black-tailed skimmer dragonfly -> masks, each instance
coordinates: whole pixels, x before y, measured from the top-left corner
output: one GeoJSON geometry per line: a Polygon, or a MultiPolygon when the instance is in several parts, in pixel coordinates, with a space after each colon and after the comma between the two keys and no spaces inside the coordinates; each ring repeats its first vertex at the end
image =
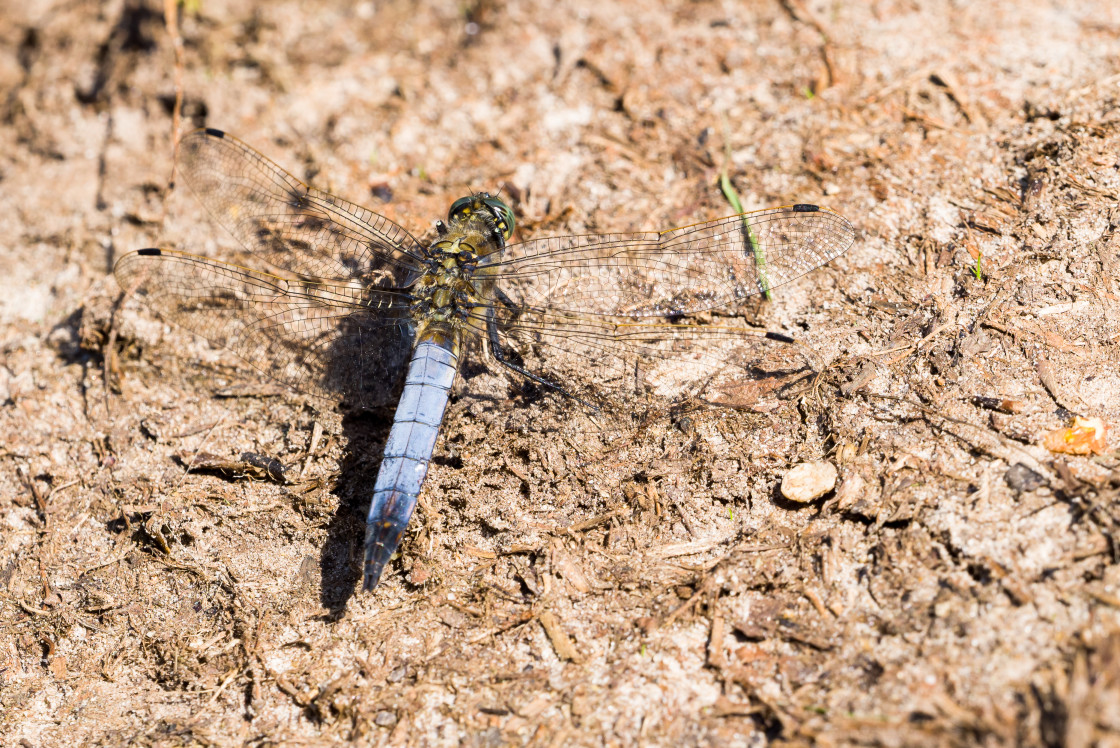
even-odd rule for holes
{"type": "Polygon", "coordinates": [[[583,412],[627,418],[651,402],[669,403],[699,388],[716,373],[735,367],[737,351],[760,335],[733,313],[748,298],[796,278],[847,251],[855,236],[850,222],[830,210],[800,203],[657,232],[559,236],[509,243],[515,227],[514,212],[499,198],[483,193],[456,199],[432,242],[422,242],[388,218],[306,185],[239,140],[212,128],[189,133],[179,144],[179,173],[216,222],[233,234],[261,270],[176,251],[146,248],[123,257],[114,269],[121,288],[133,291],[166,319],[234,352],[263,373],[300,391],[343,400],[359,408],[385,405],[386,392],[401,392],[370,505],[365,543],[364,590],[373,589],[399,543],[420,494],[461,358],[472,349],[583,412]]]}

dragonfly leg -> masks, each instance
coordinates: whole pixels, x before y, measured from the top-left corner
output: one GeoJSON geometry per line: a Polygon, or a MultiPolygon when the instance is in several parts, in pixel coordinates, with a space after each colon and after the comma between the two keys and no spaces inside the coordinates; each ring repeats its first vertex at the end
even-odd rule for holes
{"type": "MultiPolygon", "coordinates": [[[[529,371],[523,367],[513,362],[504,349],[500,341],[493,309],[490,309],[487,314],[487,331],[492,355],[499,364],[547,388],[573,400],[593,410],[598,410],[594,406],[564,389],[559,385],[529,371]]],[[[512,306],[512,302],[508,298],[500,289],[496,289],[497,296],[500,301],[508,306],[512,306]]]]}
{"type": "Polygon", "coordinates": [[[499,287],[495,286],[493,290],[497,299],[510,310],[516,312],[516,306],[506,293],[499,287]]]}

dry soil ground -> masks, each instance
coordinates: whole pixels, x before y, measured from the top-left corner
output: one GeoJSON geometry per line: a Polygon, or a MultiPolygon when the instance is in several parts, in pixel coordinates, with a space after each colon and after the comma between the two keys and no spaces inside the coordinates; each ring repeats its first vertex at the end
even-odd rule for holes
{"type": "Polygon", "coordinates": [[[852,219],[858,238],[847,256],[785,288],[755,313],[766,326],[798,333],[815,350],[817,375],[773,391],[744,389],[738,407],[697,411],[689,428],[651,426],[620,459],[573,460],[581,445],[550,438],[559,417],[542,398],[494,399],[511,388],[502,375],[479,373],[454,398],[412,532],[374,595],[357,594],[362,520],[390,416],[351,416],[267,384],[241,364],[120,297],[110,270],[121,253],[148,245],[206,248],[214,235],[189,197],[170,191],[177,54],[160,6],[151,1],[67,2],[5,2],[0,18],[0,728],[5,745],[672,745],[1120,745],[1120,471],[1114,436],[1098,455],[1055,455],[1041,441],[1076,414],[1120,424],[1120,4],[1107,0],[657,2],[489,0],[461,3],[188,1],[181,10],[183,123],[232,131],[299,175],[423,232],[469,189],[506,189],[527,236],[674,226],[730,213],[717,184],[724,167],[749,208],[800,201],[826,204],[852,219]],[[786,470],[804,460],[831,460],[841,471],[839,490],[807,506],[785,501],[775,489],[786,470]],[[293,484],[183,468],[199,452],[230,460],[250,450],[288,465],[293,484]],[[976,397],[1013,399],[1011,414],[976,397]]]}

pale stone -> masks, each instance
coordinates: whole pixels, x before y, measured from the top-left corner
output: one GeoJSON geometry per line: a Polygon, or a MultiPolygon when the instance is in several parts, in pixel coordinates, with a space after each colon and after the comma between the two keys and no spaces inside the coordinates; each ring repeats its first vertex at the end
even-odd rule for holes
{"type": "Polygon", "coordinates": [[[806,503],[814,500],[834,489],[837,478],[837,469],[830,462],[811,462],[797,465],[784,476],[781,485],[781,492],[786,499],[801,503],[806,503]]]}

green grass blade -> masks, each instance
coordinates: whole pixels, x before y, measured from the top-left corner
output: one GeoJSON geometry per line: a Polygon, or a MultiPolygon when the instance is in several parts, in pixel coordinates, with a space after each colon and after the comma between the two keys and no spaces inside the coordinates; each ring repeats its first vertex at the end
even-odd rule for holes
{"type": "MultiPolygon", "coordinates": [[[[766,271],[766,260],[764,251],[760,245],[745,215],[742,220],[743,230],[754,256],[761,289],[766,300],[772,300],[772,295],[766,271]]],[[[725,165],[720,175],[720,186],[724,196],[737,214],[741,214],[745,212],[742,206],[741,201],[737,192],[731,183],[725,165]]]]}

